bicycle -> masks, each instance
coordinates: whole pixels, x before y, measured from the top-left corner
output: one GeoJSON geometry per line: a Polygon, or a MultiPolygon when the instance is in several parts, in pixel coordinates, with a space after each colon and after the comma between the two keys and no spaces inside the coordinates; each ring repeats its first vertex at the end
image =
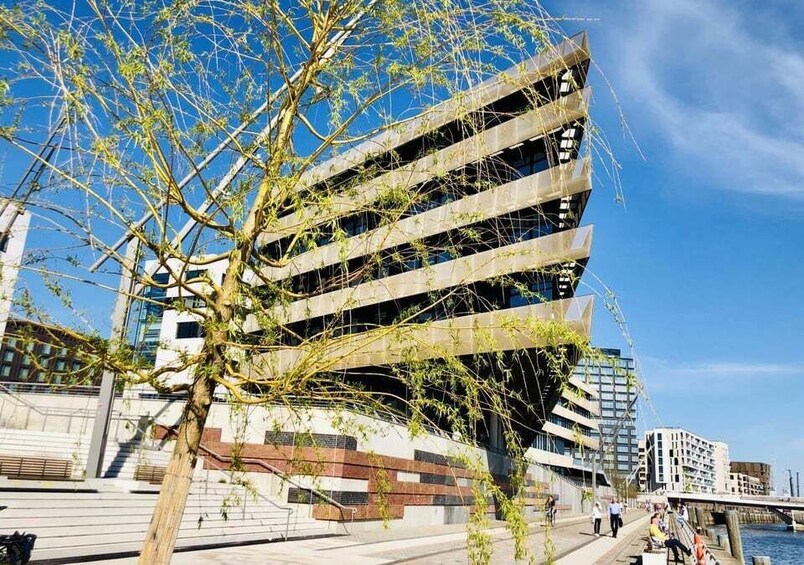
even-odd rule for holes
{"type": "Polygon", "coordinates": [[[33,534],[16,532],[8,536],[0,534],[0,565],[25,565],[29,562],[37,536],[33,534]]]}

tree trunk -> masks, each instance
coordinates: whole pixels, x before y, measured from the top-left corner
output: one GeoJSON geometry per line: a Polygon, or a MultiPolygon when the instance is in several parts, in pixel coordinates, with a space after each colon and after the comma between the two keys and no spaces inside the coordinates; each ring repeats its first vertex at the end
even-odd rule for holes
{"type": "Polygon", "coordinates": [[[167,468],[155,509],[146,534],[138,564],[143,565],[166,565],[170,563],[178,534],[191,484],[202,434],[211,404],[215,382],[207,377],[198,377],[192,387],[189,398],[184,408],[183,417],[179,428],[173,455],[167,468]]]}

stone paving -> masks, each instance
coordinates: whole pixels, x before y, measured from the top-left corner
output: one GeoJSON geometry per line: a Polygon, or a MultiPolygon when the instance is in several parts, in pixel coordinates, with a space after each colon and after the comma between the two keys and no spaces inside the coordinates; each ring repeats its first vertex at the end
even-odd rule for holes
{"type": "MultiPolygon", "coordinates": [[[[171,565],[215,565],[219,564],[278,565],[388,565],[392,564],[417,565],[468,565],[465,525],[449,526],[359,534],[347,536],[232,547],[176,553],[171,565]]],[[[537,564],[547,562],[546,548],[551,546],[558,565],[590,565],[609,550],[625,542],[629,532],[646,529],[646,514],[634,511],[626,516],[626,524],[617,540],[605,535],[596,539],[591,533],[591,523],[587,517],[565,518],[547,533],[541,526],[533,525],[527,539],[527,547],[537,564]],[[575,556],[579,551],[595,557],[575,556]]],[[[491,562],[495,565],[520,565],[529,562],[514,560],[514,544],[510,535],[502,527],[489,530],[493,540],[493,554],[491,562]]],[[[111,565],[134,565],[138,561],[136,557],[95,562],[111,565]]]]}

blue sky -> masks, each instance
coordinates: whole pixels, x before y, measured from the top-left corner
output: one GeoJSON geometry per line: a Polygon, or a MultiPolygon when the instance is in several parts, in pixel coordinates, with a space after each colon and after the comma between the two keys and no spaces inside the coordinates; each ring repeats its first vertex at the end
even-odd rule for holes
{"type": "MultiPolygon", "coordinates": [[[[787,467],[804,473],[804,436],[800,412],[804,407],[804,303],[802,299],[804,224],[804,40],[804,4],[794,1],[737,3],[726,0],[641,0],[633,2],[586,2],[571,0],[554,4],[552,14],[581,18],[566,24],[567,30],[588,29],[596,70],[591,80],[595,91],[593,115],[604,130],[620,162],[625,207],[614,203],[614,182],[598,167],[595,190],[584,219],[597,226],[590,270],[615,291],[626,318],[655,412],[645,405],[642,410],[644,426],[682,426],[705,437],[728,442],[733,459],[773,462],[776,484],[785,484],[787,467]],[[616,107],[603,76],[615,92],[643,157],[619,125],[616,107]]],[[[593,339],[598,346],[624,346],[624,342],[611,318],[598,306],[593,339]]]]}

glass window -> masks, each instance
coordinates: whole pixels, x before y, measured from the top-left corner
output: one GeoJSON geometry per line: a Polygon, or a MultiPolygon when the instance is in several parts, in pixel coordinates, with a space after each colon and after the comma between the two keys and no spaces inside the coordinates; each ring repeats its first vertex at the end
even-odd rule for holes
{"type": "Polygon", "coordinates": [[[26,367],[20,369],[19,373],[19,377],[22,381],[28,378],[30,370],[26,367]]]}
{"type": "Polygon", "coordinates": [[[51,352],[51,345],[46,343],[41,345],[41,354],[44,355],[49,355],[51,352]]]}
{"type": "Polygon", "coordinates": [[[0,369],[0,373],[3,377],[7,377],[10,376],[11,369],[11,365],[3,365],[1,371],[0,369]]]}
{"type": "Polygon", "coordinates": [[[28,355],[24,355],[21,363],[24,366],[29,366],[31,363],[31,357],[28,355]]]}
{"type": "Polygon", "coordinates": [[[176,339],[185,339],[203,337],[203,329],[198,322],[181,322],[177,324],[176,339]]]}
{"type": "Polygon", "coordinates": [[[200,278],[207,272],[206,269],[196,269],[192,270],[187,270],[185,274],[185,280],[191,280],[200,278]]]}
{"type": "Polygon", "coordinates": [[[11,362],[14,358],[15,352],[11,350],[7,350],[4,355],[3,360],[7,362],[11,362]]]}
{"type": "Polygon", "coordinates": [[[55,366],[57,371],[64,371],[66,367],[66,362],[63,360],[59,360],[56,362],[56,366],[55,366]]]}
{"type": "Polygon", "coordinates": [[[508,304],[510,308],[514,308],[522,306],[529,304],[528,303],[527,299],[523,297],[520,291],[517,287],[509,287],[508,292],[509,295],[508,300],[508,304]]]}

